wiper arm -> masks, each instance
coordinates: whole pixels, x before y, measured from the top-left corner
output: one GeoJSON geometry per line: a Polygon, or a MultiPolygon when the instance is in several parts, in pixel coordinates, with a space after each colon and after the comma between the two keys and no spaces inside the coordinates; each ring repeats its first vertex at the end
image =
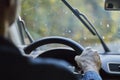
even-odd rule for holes
{"type": "Polygon", "coordinates": [[[23,21],[19,15],[18,21],[21,27],[22,27],[26,34],[31,43],[34,42],[34,41],[27,28],[26,28],[24,20],[23,21]]]}
{"type": "Polygon", "coordinates": [[[76,12],[81,16],[88,22],[90,26],[88,26],[92,28],[92,31],[93,29],[96,34],[94,35],[97,35],[105,51],[106,52],[110,52],[109,48],[107,46],[100,35],[96,29],[90,22],[86,17],[85,15],[81,13],[76,9],[76,12]]]}
{"type": "Polygon", "coordinates": [[[62,0],[62,1],[73,13],[85,26],[93,35],[97,35],[105,51],[106,52],[110,52],[110,50],[105,43],[100,35],[95,28],[90,22],[84,14],[80,13],[77,9],[73,9],[66,1],[67,0],[62,0]]]}

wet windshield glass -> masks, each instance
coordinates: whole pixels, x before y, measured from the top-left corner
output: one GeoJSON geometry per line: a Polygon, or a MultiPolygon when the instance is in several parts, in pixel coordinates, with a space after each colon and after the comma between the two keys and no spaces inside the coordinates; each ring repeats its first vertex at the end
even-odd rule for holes
{"type": "MultiPolygon", "coordinates": [[[[21,15],[22,17],[25,21],[28,29],[30,33],[34,39],[35,40],[39,39],[43,37],[54,36],[61,36],[73,39],[74,40],[81,44],[82,46],[86,47],[88,46],[93,47],[93,48],[103,52],[104,51],[99,40],[97,36],[93,36],[85,26],[77,19],[67,7],[63,4],[61,0],[22,0],[22,11],[21,15]]],[[[67,0],[73,8],[77,8],[81,13],[85,14],[90,21],[95,27],[100,34],[103,39],[110,49],[112,51],[119,52],[119,48],[120,28],[120,15],[119,17],[120,12],[118,11],[105,11],[104,8],[104,0],[67,0]]]]}

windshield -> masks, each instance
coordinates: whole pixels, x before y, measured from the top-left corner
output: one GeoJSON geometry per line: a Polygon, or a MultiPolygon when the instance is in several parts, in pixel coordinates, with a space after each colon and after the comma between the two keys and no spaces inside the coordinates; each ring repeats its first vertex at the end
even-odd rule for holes
{"type": "MultiPolygon", "coordinates": [[[[26,25],[30,33],[34,39],[35,40],[39,39],[43,37],[54,36],[61,36],[73,39],[74,40],[81,44],[83,47],[87,47],[89,46],[93,48],[98,50],[98,51],[102,52],[104,51],[99,40],[97,36],[93,36],[85,26],[80,22],[64,4],[61,0],[22,0],[22,11],[21,15],[22,19],[24,19],[26,23],[26,25]]],[[[120,12],[118,11],[105,11],[104,8],[104,0],[66,0],[73,8],[77,8],[80,12],[86,15],[89,20],[95,27],[100,34],[103,39],[111,51],[120,52],[119,50],[120,26],[120,12]]]]}

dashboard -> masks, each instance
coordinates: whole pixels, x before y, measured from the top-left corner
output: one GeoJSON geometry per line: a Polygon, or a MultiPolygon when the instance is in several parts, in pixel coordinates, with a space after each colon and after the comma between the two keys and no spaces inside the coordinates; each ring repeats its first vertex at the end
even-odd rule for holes
{"type": "MultiPolygon", "coordinates": [[[[100,72],[100,74],[103,80],[119,80],[120,78],[120,56],[118,55],[113,55],[113,53],[100,53],[100,57],[102,64],[100,72]]],[[[64,60],[68,62],[72,65],[76,67],[74,68],[78,68],[76,62],[74,60],[75,54],[74,56],[75,52],[75,51],[69,48],[65,48],[65,47],[63,48],[51,49],[47,51],[40,53],[37,52],[36,54],[38,55],[36,57],[49,58],[47,57],[51,58],[60,59],[64,60]]],[[[76,75],[81,77],[82,76],[78,74],[74,74],[76,75]]],[[[33,55],[35,56],[35,54],[33,55]]]]}
{"type": "Polygon", "coordinates": [[[119,55],[115,55],[112,53],[108,54],[110,53],[105,53],[101,55],[100,53],[101,63],[102,61],[102,67],[100,73],[102,77],[102,78],[106,80],[106,79],[109,80],[119,80],[120,78],[120,56],[119,55]]]}

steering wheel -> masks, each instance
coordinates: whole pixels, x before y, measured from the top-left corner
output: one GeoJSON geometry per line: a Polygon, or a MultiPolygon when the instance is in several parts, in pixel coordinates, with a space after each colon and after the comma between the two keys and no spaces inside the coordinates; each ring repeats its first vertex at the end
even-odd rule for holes
{"type": "Polygon", "coordinates": [[[64,48],[66,49],[55,49],[43,52],[43,53],[39,55],[39,57],[52,58],[62,59],[68,62],[72,65],[76,67],[77,68],[78,68],[76,62],[75,63],[74,58],[76,55],[80,55],[84,49],[80,44],[71,39],[63,37],[53,36],[51,37],[49,37],[43,38],[39,40],[32,43],[31,44],[24,48],[24,50],[26,54],[29,54],[34,50],[39,47],[47,44],[56,43],[65,45],[70,47],[71,48],[73,49],[64,48]]]}

